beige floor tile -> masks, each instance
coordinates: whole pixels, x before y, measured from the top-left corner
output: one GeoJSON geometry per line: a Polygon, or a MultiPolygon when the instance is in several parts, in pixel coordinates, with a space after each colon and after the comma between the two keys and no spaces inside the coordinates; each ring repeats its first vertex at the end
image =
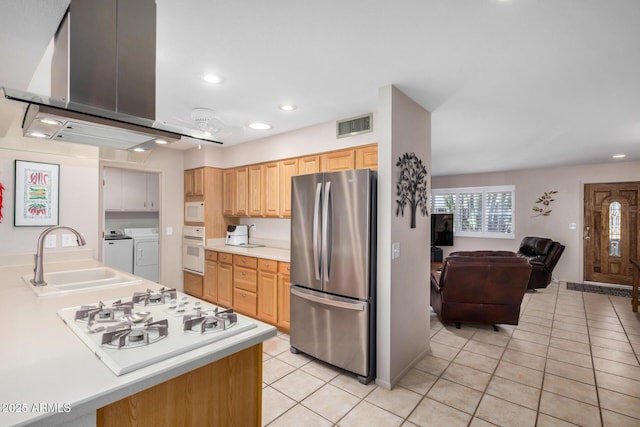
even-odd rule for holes
{"type": "Polygon", "coordinates": [[[447,367],[451,363],[447,360],[443,359],[429,355],[425,355],[415,366],[415,368],[435,375],[440,375],[447,367]]]}
{"type": "Polygon", "coordinates": [[[325,382],[311,375],[299,370],[293,372],[271,384],[272,387],[288,396],[298,402],[302,401],[302,400],[325,384],[325,382]]]}
{"type": "Polygon", "coordinates": [[[520,330],[523,331],[531,332],[543,335],[550,335],[552,327],[546,326],[521,320],[516,328],[516,331],[520,330]]]}
{"type": "Polygon", "coordinates": [[[365,401],[362,401],[337,424],[338,426],[343,427],[387,427],[401,426],[403,419],[387,411],[365,401]]]}
{"type": "Polygon", "coordinates": [[[546,345],[536,343],[513,338],[508,344],[507,349],[510,349],[527,353],[533,354],[539,356],[545,357],[547,352],[548,346],[546,345]]]}
{"type": "Polygon", "coordinates": [[[592,385],[546,373],[544,379],[543,386],[543,390],[556,394],[574,399],[588,404],[598,406],[598,401],[596,387],[592,385]]]}
{"type": "Polygon", "coordinates": [[[501,377],[494,376],[491,380],[487,388],[486,393],[504,400],[535,410],[537,411],[540,393],[540,389],[509,380],[501,377]]]}
{"type": "Polygon", "coordinates": [[[462,350],[464,350],[490,357],[496,359],[500,359],[505,349],[504,347],[490,344],[475,340],[475,334],[473,339],[469,340],[462,350]]]}
{"type": "Polygon", "coordinates": [[[452,427],[466,427],[471,419],[471,415],[468,414],[428,398],[424,398],[419,404],[409,417],[409,421],[421,427],[439,427],[443,426],[452,427]]]}
{"type": "Polygon", "coordinates": [[[457,348],[431,341],[430,345],[431,351],[431,355],[438,358],[443,359],[450,361],[454,359],[460,350],[461,349],[457,348]]]}
{"type": "Polygon", "coordinates": [[[549,343],[549,336],[531,332],[520,330],[516,330],[513,335],[513,339],[517,339],[532,342],[543,345],[547,346],[549,343]]]}
{"type": "Polygon", "coordinates": [[[486,372],[492,374],[500,360],[493,358],[479,354],[470,352],[471,351],[462,350],[454,360],[453,362],[486,372]]]}
{"type": "Polygon", "coordinates": [[[298,368],[310,362],[312,358],[302,353],[296,354],[292,353],[289,351],[285,351],[275,356],[277,359],[295,367],[298,368]]]}
{"type": "Polygon", "coordinates": [[[640,381],[637,381],[601,371],[596,371],[596,379],[598,388],[603,388],[632,396],[640,399],[640,381]]]}
{"type": "Polygon", "coordinates": [[[263,343],[263,351],[271,356],[275,356],[285,351],[290,351],[290,345],[289,340],[277,336],[268,340],[263,343]]]}
{"type": "Polygon", "coordinates": [[[476,417],[474,417],[469,425],[469,427],[492,427],[497,426],[494,424],[476,417]]]}
{"type": "Polygon", "coordinates": [[[262,424],[266,425],[284,413],[296,404],[294,400],[276,390],[271,387],[267,387],[263,389],[262,402],[262,424]]]}
{"type": "Polygon", "coordinates": [[[424,396],[402,387],[394,387],[391,391],[381,387],[378,387],[364,399],[364,400],[405,419],[412,412],[423,397],[424,396]]]}
{"type": "Polygon", "coordinates": [[[577,325],[558,322],[553,325],[553,329],[558,329],[563,330],[569,332],[573,332],[577,333],[588,334],[588,327],[584,325],[577,325]]]}
{"type": "Polygon", "coordinates": [[[473,414],[482,396],[481,392],[459,384],[440,378],[427,394],[427,397],[467,413],[473,414]]]}
{"type": "Polygon", "coordinates": [[[409,371],[399,382],[398,385],[406,388],[422,395],[426,394],[436,381],[438,377],[433,375],[414,368],[409,371]]]}
{"type": "Polygon", "coordinates": [[[553,328],[551,335],[552,337],[557,338],[564,340],[568,340],[588,344],[589,342],[589,338],[588,334],[584,333],[569,331],[563,329],[553,328]]]}
{"type": "Polygon", "coordinates": [[[296,368],[282,361],[277,358],[271,358],[263,363],[263,383],[270,384],[279,379],[294,371],[296,368]]]}
{"type": "Polygon", "coordinates": [[[550,342],[550,347],[552,347],[586,355],[591,355],[591,348],[589,343],[583,343],[567,339],[554,337],[552,335],[550,342]]]}
{"type": "Polygon", "coordinates": [[[475,415],[477,417],[492,423],[502,426],[535,426],[536,418],[536,411],[506,401],[490,395],[485,394],[482,399],[475,415]]]}
{"type": "Polygon", "coordinates": [[[330,384],[326,384],[302,401],[302,405],[308,408],[327,419],[333,422],[337,422],[342,418],[360,402],[360,398],[330,384]]]}
{"type": "MultiPolygon", "coordinates": [[[[432,337],[432,341],[447,345],[453,347],[460,349],[467,343],[468,337],[453,333],[446,329],[442,329],[436,334],[432,337]]],[[[468,328],[467,330],[472,332],[472,328],[468,328]]]]}
{"type": "Polygon", "coordinates": [[[581,354],[571,351],[561,349],[554,347],[549,347],[547,355],[548,358],[565,362],[588,368],[592,368],[593,364],[590,356],[585,354],[581,354]]]}
{"type": "Polygon", "coordinates": [[[331,384],[348,392],[358,397],[363,398],[376,388],[375,382],[373,381],[366,385],[360,383],[354,375],[350,373],[343,372],[332,380],[331,379],[331,384]]]}
{"type": "Polygon", "coordinates": [[[523,384],[537,388],[542,388],[543,372],[530,368],[517,365],[503,360],[498,366],[494,375],[514,381],[523,384]]]}
{"type": "Polygon", "coordinates": [[[478,330],[471,339],[497,346],[506,347],[511,339],[511,334],[504,331],[482,330],[478,330]]]}
{"type": "Polygon", "coordinates": [[[467,386],[479,391],[484,391],[491,377],[490,374],[462,365],[452,363],[442,375],[442,378],[448,379],[459,384],[467,386]]]}
{"type": "Polygon", "coordinates": [[[623,342],[621,341],[598,337],[591,337],[591,345],[594,346],[601,347],[618,350],[618,351],[633,352],[631,345],[627,342],[623,342]]]}
{"type": "Polygon", "coordinates": [[[626,333],[622,331],[614,331],[603,329],[589,328],[589,332],[590,336],[594,337],[595,336],[599,337],[612,339],[625,342],[629,342],[626,333]]]}
{"type": "Polygon", "coordinates": [[[613,321],[588,320],[587,325],[589,326],[590,330],[595,329],[606,330],[614,332],[620,332],[620,333],[624,332],[622,325],[619,322],[613,321]]]}
{"type": "Polygon", "coordinates": [[[330,381],[342,372],[341,369],[317,360],[314,360],[300,367],[301,370],[314,376],[326,382],[330,381]]]}
{"type": "Polygon", "coordinates": [[[584,316],[578,317],[573,316],[569,316],[562,314],[556,313],[554,316],[554,323],[567,323],[579,325],[587,325],[587,322],[585,317],[584,316]]]}
{"type": "Polygon", "coordinates": [[[532,316],[539,317],[539,318],[552,320],[554,316],[553,312],[546,311],[535,309],[525,309],[524,314],[527,316],[532,316]]]}
{"type": "Polygon", "coordinates": [[[535,323],[544,326],[548,327],[552,327],[553,325],[553,320],[549,318],[543,318],[538,316],[530,315],[526,313],[525,313],[520,316],[520,322],[525,321],[531,323],[535,323]]]}
{"type": "Polygon", "coordinates": [[[588,368],[584,368],[576,365],[551,359],[547,359],[547,363],[545,369],[546,372],[552,374],[562,377],[582,382],[588,384],[594,385],[595,383],[593,370],[588,368]]]}
{"type": "Polygon", "coordinates": [[[297,405],[288,411],[268,425],[270,427],[289,427],[294,426],[317,427],[329,427],[333,425],[333,423],[301,405],[297,405]]]}
{"type": "Polygon", "coordinates": [[[585,427],[599,427],[601,423],[598,407],[581,402],[562,396],[548,392],[543,390],[541,398],[539,412],[585,427]]]}
{"type": "Polygon", "coordinates": [[[640,398],[638,398],[601,388],[598,390],[600,401],[600,406],[605,409],[638,419],[640,420],[640,398]]]}
{"type": "Polygon", "coordinates": [[[630,417],[610,411],[602,409],[603,427],[638,427],[640,424],[640,419],[630,417]]]}
{"type": "Polygon", "coordinates": [[[575,427],[576,425],[559,419],[546,414],[538,414],[538,417],[536,427],[575,427]]]}
{"type": "Polygon", "coordinates": [[[502,360],[518,365],[542,371],[544,368],[546,361],[544,357],[533,355],[535,354],[527,353],[510,349],[507,349],[504,353],[502,360]]]}
{"type": "Polygon", "coordinates": [[[634,334],[627,331],[628,339],[630,343],[635,344],[640,344],[640,334],[634,334]]]}
{"type": "Polygon", "coordinates": [[[640,366],[632,366],[622,363],[605,359],[597,358],[593,358],[594,367],[596,371],[601,371],[617,375],[635,380],[640,381],[640,366]]]}
{"type": "Polygon", "coordinates": [[[593,347],[592,352],[593,357],[604,359],[611,360],[623,363],[634,366],[640,366],[637,359],[635,354],[602,347],[593,347]]]}

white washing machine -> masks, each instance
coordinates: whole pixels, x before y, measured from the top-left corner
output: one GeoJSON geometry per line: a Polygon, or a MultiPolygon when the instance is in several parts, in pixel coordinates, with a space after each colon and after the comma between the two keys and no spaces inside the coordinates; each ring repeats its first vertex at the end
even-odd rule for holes
{"type": "Polygon", "coordinates": [[[124,230],[125,235],[133,238],[133,274],[155,282],[159,281],[159,236],[157,228],[133,228],[124,230]]]}

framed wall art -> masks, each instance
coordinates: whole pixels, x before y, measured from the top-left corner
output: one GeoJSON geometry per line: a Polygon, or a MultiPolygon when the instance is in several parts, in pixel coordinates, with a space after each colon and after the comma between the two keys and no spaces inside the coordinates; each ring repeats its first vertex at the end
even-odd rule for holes
{"type": "Polygon", "coordinates": [[[14,226],[49,226],[58,225],[59,207],[59,165],[16,160],[15,165],[14,220],[14,226]]]}

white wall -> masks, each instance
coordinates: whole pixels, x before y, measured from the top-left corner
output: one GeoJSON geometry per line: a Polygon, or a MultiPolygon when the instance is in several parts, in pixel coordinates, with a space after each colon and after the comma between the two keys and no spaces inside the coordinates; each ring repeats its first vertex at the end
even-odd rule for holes
{"type": "Polygon", "coordinates": [[[505,185],[516,185],[515,206],[515,239],[483,239],[455,237],[455,246],[444,248],[445,255],[452,251],[463,250],[492,249],[517,251],[521,239],[526,236],[538,236],[552,238],[567,246],[553,273],[555,279],[577,282],[581,282],[583,278],[583,188],[585,183],[640,181],[640,162],[612,162],[600,164],[521,170],[505,172],[433,177],[432,188],[505,185]],[[551,205],[552,213],[548,216],[534,216],[533,208],[537,199],[546,191],[558,190],[551,205]],[[574,231],[569,228],[570,223],[576,223],[577,227],[574,231]]]}

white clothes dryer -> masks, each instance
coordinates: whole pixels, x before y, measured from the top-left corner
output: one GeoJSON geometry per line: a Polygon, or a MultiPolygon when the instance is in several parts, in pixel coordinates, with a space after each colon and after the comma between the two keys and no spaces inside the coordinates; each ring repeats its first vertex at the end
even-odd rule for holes
{"type": "Polygon", "coordinates": [[[125,235],[132,237],[134,243],[133,258],[133,274],[155,282],[159,281],[159,236],[157,228],[133,228],[124,230],[125,235]]]}

